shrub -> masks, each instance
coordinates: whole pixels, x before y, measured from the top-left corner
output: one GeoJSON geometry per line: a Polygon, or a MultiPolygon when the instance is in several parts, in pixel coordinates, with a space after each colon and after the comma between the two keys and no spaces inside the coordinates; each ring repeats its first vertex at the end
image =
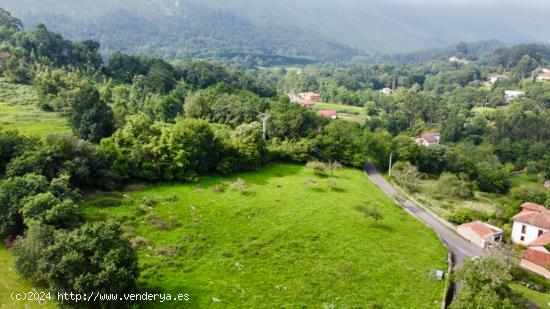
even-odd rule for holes
{"type": "Polygon", "coordinates": [[[469,182],[464,174],[461,174],[457,177],[456,175],[446,172],[439,177],[437,185],[437,190],[439,194],[447,195],[453,197],[463,199],[469,199],[474,197],[473,184],[469,182]]]}
{"type": "Polygon", "coordinates": [[[315,175],[321,176],[326,175],[329,168],[329,167],[326,163],[318,161],[311,161],[307,163],[306,167],[312,170],[315,175]]]}
{"type": "Polygon", "coordinates": [[[458,225],[477,220],[486,221],[488,218],[487,214],[484,213],[473,209],[467,208],[461,208],[459,209],[453,213],[445,215],[446,219],[453,223],[458,225]]]}
{"type": "Polygon", "coordinates": [[[248,192],[248,188],[246,182],[242,178],[238,178],[238,180],[234,182],[231,186],[232,189],[241,193],[241,194],[245,194],[248,192]]]}

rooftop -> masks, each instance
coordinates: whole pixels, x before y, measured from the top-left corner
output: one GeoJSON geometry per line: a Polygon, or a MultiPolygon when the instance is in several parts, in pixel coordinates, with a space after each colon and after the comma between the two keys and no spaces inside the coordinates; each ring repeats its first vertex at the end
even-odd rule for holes
{"type": "Polygon", "coordinates": [[[458,226],[461,227],[465,227],[469,228],[482,238],[488,237],[500,234],[503,232],[502,229],[493,226],[483,222],[479,221],[474,221],[469,223],[458,226]]]}
{"type": "Polygon", "coordinates": [[[513,221],[516,221],[525,223],[542,228],[550,229],[550,210],[541,205],[533,203],[525,203],[521,206],[523,210],[518,214],[513,217],[513,221]]]}
{"type": "Polygon", "coordinates": [[[545,268],[549,268],[547,267],[550,266],[550,254],[540,251],[532,249],[527,249],[523,254],[522,259],[530,262],[545,268]]]}

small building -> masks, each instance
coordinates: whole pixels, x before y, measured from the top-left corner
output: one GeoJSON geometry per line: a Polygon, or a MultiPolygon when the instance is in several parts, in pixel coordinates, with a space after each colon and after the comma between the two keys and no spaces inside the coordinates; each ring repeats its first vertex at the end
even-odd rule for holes
{"type": "Polygon", "coordinates": [[[418,137],[415,137],[414,140],[418,145],[429,146],[436,145],[440,143],[441,134],[437,133],[426,133],[418,137]]]}
{"type": "Polygon", "coordinates": [[[458,56],[453,55],[451,56],[450,56],[448,60],[450,61],[448,62],[462,62],[462,58],[461,60],[458,56]]]}
{"type": "Polygon", "coordinates": [[[319,94],[312,92],[306,92],[302,93],[299,93],[298,96],[301,100],[314,102],[319,102],[321,97],[320,96],[319,94]]]}
{"type": "Polygon", "coordinates": [[[525,92],[521,91],[513,90],[506,90],[505,93],[505,101],[508,103],[512,101],[520,98],[524,96],[525,96],[525,92]]]}
{"type": "Polygon", "coordinates": [[[550,210],[541,205],[533,203],[524,203],[522,206],[522,211],[513,217],[512,237],[512,241],[517,244],[526,246],[545,233],[550,231],[550,210]]]}
{"type": "Polygon", "coordinates": [[[393,94],[394,91],[392,91],[394,90],[388,87],[385,88],[381,89],[380,92],[386,95],[390,95],[393,94]]]}
{"type": "Polygon", "coordinates": [[[537,79],[539,81],[550,81],[550,69],[545,68],[543,69],[542,69],[541,73],[538,74],[537,79]]]}
{"type": "Polygon", "coordinates": [[[479,221],[476,221],[461,225],[457,227],[457,233],[477,246],[483,249],[492,246],[498,245],[502,240],[503,230],[490,224],[479,221]]]}
{"type": "Polygon", "coordinates": [[[527,250],[523,253],[520,265],[522,267],[543,276],[548,279],[550,279],[550,252],[547,248],[550,243],[550,232],[545,232],[534,240],[533,242],[529,243],[527,250]]]}
{"type": "Polygon", "coordinates": [[[319,113],[321,116],[333,119],[337,119],[338,118],[338,114],[336,110],[320,110],[319,113]]]}

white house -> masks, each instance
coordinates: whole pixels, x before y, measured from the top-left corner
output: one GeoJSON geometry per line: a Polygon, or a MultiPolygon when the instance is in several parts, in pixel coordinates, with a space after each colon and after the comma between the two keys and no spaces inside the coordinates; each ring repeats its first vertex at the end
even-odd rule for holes
{"type": "Polygon", "coordinates": [[[546,209],[544,206],[533,203],[525,203],[521,206],[523,211],[513,217],[512,237],[512,241],[517,244],[527,246],[544,233],[550,232],[550,210],[546,209]]]}
{"type": "Polygon", "coordinates": [[[513,90],[506,90],[505,93],[505,100],[507,103],[525,96],[525,92],[521,91],[513,90]]]}
{"type": "Polygon", "coordinates": [[[450,56],[448,60],[450,61],[448,62],[460,62],[463,60],[461,59],[457,56],[453,56],[455,55],[451,56],[450,56]]]}
{"type": "Polygon", "coordinates": [[[439,133],[426,133],[418,137],[415,137],[414,140],[418,145],[429,146],[435,145],[439,144],[441,136],[439,133]]]}
{"type": "Polygon", "coordinates": [[[382,89],[379,91],[386,95],[390,95],[394,92],[393,89],[392,89],[388,87],[382,89]]]}
{"type": "Polygon", "coordinates": [[[520,265],[524,268],[534,272],[545,277],[545,278],[550,279],[550,252],[547,248],[550,243],[550,232],[546,232],[537,238],[532,242],[528,245],[528,249],[523,253],[520,265]]]}
{"type": "Polygon", "coordinates": [[[489,224],[479,221],[475,221],[468,223],[464,224],[457,227],[457,233],[477,246],[484,249],[490,246],[497,245],[502,241],[503,230],[499,228],[489,224]]]}

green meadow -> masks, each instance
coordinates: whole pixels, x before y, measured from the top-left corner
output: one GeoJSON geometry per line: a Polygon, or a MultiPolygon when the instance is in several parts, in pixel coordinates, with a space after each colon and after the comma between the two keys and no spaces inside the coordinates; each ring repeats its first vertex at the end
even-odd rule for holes
{"type": "Polygon", "coordinates": [[[5,103],[0,103],[0,129],[14,129],[26,135],[32,135],[43,136],[54,133],[70,133],[70,130],[67,119],[62,117],[55,113],[41,111],[30,105],[12,105],[5,103]]]}
{"type": "Polygon", "coordinates": [[[446,269],[446,251],[434,233],[400,208],[369,181],[361,170],[342,169],[331,177],[316,176],[307,168],[295,165],[276,164],[254,172],[243,173],[229,177],[211,176],[192,184],[130,185],[122,192],[92,194],[87,196],[82,206],[90,220],[119,222],[138,250],[141,275],[137,283],[141,292],[188,293],[191,299],[185,303],[143,303],[144,307],[237,308],[292,307],[328,307],[439,308],[445,282],[434,280],[435,269],[446,269]],[[384,218],[377,221],[364,217],[360,209],[378,208],[384,218]]]}

